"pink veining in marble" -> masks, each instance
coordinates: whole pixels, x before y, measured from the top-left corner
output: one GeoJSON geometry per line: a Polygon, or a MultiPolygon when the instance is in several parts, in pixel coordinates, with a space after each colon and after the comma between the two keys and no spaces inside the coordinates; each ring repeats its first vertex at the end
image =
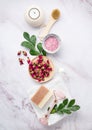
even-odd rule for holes
{"type": "Polygon", "coordinates": [[[1,83],[3,82],[0,82],[0,89],[5,96],[6,96],[7,100],[11,101],[11,103],[14,99],[14,98],[3,86],[5,85],[1,83]]]}
{"type": "Polygon", "coordinates": [[[35,113],[31,104],[28,100],[27,98],[24,98],[21,103],[22,103],[22,109],[24,109],[28,108],[30,112],[35,113]]]}

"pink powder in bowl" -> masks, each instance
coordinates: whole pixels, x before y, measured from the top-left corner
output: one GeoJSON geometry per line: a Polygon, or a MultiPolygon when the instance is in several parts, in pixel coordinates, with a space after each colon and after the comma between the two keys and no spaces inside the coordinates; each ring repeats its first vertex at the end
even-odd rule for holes
{"type": "Polygon", "coordinates": [[[59,44],[59,43],[58,39],[54,36],[51,36],[49,37],[45,40],[44,45],[47,50],[52,52],[56,50],[58,48],[59,44]]]}

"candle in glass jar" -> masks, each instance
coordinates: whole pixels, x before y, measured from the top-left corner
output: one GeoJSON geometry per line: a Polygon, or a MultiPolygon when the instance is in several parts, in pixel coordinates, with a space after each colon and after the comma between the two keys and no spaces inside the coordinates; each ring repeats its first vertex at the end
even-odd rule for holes
{"type": "Polygon", "coordinates": [[[44,12],[40,7],[36,6],[32,5],[34,6],[32,6],[26,10],[25,18],[28,23],[34,27],[37,27],[42,25],[44,21],[44,12]]]}
{"type": "Polygon", "coordinates": [[[38,19],[40,16],[40,12],[37,8],[34,8],[30,9],[29,13],[29,17],[31,17],[31,19],[38,19]]]}

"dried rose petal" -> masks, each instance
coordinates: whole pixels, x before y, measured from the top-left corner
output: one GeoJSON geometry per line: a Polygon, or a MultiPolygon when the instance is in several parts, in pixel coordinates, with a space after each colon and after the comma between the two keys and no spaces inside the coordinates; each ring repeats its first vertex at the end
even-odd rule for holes
{"type": "Polygon", "coordinates": [[[38,65],[39,69],[41,66],[39,63],[38,65]]]}
{"type": "Polygon", "coordinates": [[[52,71],[52,68],[47,68],[47,69],[49,72],[52,71]]]}
{"type": "Polygon", "coordinates": [[[29,58],[27,61],[27,62],[29,65],[31,61],[30,60],[29,58]]]}
{"type": "Polygon", "coordinates": [[[34,66],[33,65],[31,62],[29,65],[30,68],[34,66]]]}
{"type": "Polygon", "coordinates": [[[47,64],[46,63],[43,65],[45,69],[47,68],[47,64]]]}
{"type": "Polygon", "coordinates": [[[48,71],[46,74],[45,72],[45,76],[48,77],[49,75],[48,71]]]}
{"type": "Polygon", "coordinates": [[[41,82],[41,79],[38,79],[39,82],[41,82]]]}
{"type": "Polygon", "coordinates": [[[42,75],[43,80],[44,79],[44,75],[42,75]]]}
{"type": "Polygon", "coordinates": [[[37,64],[41,64],[43,61],[43,59],[38,59],[37,62],[37,64]]]}
{"type": "Polygon", "coordinates": [[[41,69],[44,70],[44,66],[43,65],[41,69]]]}
{"type": "Polygon", "coordinates": [[[38,64],[34,63],[32,64],[35,66],[38,64]]]}
{"type": "Polygon", "coordinates": [[[29,57],[27,57],[27,63],[30,64],[31,64],[31,61],[29,57]]]}
{"type": "Polygon", "coordinates": [[[26,56],[27,56],[27,52],[25,51],[23,51],[23,55],[26,56]]]}
{"type": "Polygon", "coordinates": [[[36,66],[36,70],[38,70],[38,66],[36,66]]]}
{"type": "Polygon", "coordinates": [[[36,77],[40,76],[38,75],[40,74],[36,73],[36,77]]]}
{"type": "Polygon", "coordinates": [[[43,77],[42,81],[46,80],[44,79],[43,77]]]}
{"type": "Polygon", "coordinates": [[[44,57],[41,55],[39,55],[39,59],[42,59],[44,57]]]}
{"type": "Polygon", "coordinates": [[[49,60],[47,60],[47,63],[50,64],[49,60]]]}
{"type": "Polygon", "coordinates": [[[19,61],[20,65],[21,65],[25,64],[23,63],[23,59],[19,58],[19,61]]]}
{"type": "Polygon", "coordinates": [[[19,57],[21,55],[21,51],[20,50],[17,54],[19,57]]]}
{"type": "Polygon", "coordinates": [[[33,74],[35,72],[31,70],[30,69],[30,73],[33,74]]]}
{"type": "Polygon", "coordinates": [[[39,63],[42,63],[43,61],[43,59],[39,60],[39,63]]]}
{"type": "Polygon", "coordinates": [[[35,76],[33,72],[31,75],[34,79],[34,75],[35,76]]]}

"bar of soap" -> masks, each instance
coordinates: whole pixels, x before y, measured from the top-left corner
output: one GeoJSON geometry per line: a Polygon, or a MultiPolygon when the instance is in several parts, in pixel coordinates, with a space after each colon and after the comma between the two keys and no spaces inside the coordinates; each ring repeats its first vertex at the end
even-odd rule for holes
{"type": "Polygon", "coordinates": [[[52,96],[53,94],[50,90],[43,86],[41,86],[33,96],[31,99],[34,104],[35,104],[40,108],[42,108],[48,101],[52,96]]]}

